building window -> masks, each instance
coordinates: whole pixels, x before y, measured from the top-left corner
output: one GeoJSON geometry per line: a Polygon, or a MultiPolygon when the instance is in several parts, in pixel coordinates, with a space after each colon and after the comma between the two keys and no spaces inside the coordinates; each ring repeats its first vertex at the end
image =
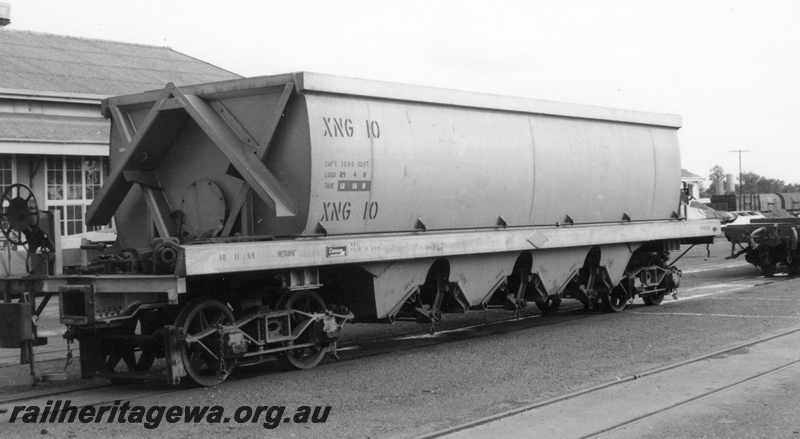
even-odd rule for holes
{"type": "MultiPolygon", "coordinates": [[[[10,186],[15,183],[15,157],[10,154],[0,154],[0,198],[10,186]]],[[[4,235],[0,232],[0,250],[5,250],[8,245],[11,245],[5,239],[4,235]]],[[[12,249],[16,249],[16,245],[12,245],[12,249]]]]}
{"type": "Polygon", "coordinates": [[[87,156],[48,156],[46,162],[47,208],[60,211],[61,217],[61,236],[77,234],[99,229],[101,227],[87,227],[84,222],[86,208],[93,200],[103,181],[103,162],[101,157],[87,156]]]}
{"type": "Polygon", "coordinates": [[[14,179],[15,175],[14,156],[9,154],[0,154],[0,196],[15,182],[14,179]]]}

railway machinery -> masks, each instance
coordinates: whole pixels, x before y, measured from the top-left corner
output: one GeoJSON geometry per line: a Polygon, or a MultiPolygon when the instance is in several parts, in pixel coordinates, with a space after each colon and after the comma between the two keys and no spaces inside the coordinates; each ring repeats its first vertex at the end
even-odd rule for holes
{"type": "Polygon", "coordinates": [[[498,305],[514,313],[533,303],[545,312],[554,312],[565,297],[618,313],[637,295],[652,306],[678,289],[681,273],[669,258],[683,244],[711,243],[720,223],[712,220],[687,221],[680,195],[680,162],[677,136],[681,117],[369,81],[307,73],[296,73],[190,86],[167,85],[164,89],[104,100],[103,113],[111,121],[110,172],[86,215],[89,225],[116,224],[116,243],[84,243],[87,263],[67,266],[58,262],[52,213],[39,211],[34,198],[19,184],[4,194],[2,229],[8,238],[28,245],[30,275],[4,278],[1,291],[6,295],[60,296],[60,321],[67,326],[66,339],[79,342],[82,376],[102,375],[118,381],[156,378],[208,386],[223,382],[235,367],[277,359],[291,368],[315,367],[328,352],[335,357],[338,335],[347,321],[384,322],[412,319],[434,326],[447,312],[466,312],[498,305]]]}
{"type": "Polygon", "coordinates": [[[785,267],[790,275],[800,275],[800,247],[798,243],[798,236],[800,232],[800,218],[760,218],[751,220],[749,224],[730,224],[722,228],[722,232],[731,244],[731,255],[727,259],[733,259],[744,254],[746,261],[761,269],[762,273],[767,277],[773,276],[779,265],[785,267]]]}

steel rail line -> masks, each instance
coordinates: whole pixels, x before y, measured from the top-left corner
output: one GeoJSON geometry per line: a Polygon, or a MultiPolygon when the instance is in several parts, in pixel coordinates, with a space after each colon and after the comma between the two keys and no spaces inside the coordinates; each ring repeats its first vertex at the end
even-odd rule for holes
{"type": "MultiPolygon", "coordinates": [[[[20,355],[18,351],[11,354],[0,355],[0,368],[15,366],[18,364],[12,363],[4,363],[5,360],[19,359],[20,355]]],[[[56,349],[37,351],[35,352],[36,356],[64,353],[67,352],[67,348],[56,348],[56,349]]],[[[37,363],[41,362],[50,361],[63,360],[64,358],[55,359],[37,360],[37,363]]],[[[77,347],[72,349],[73,353],[77,353],[78,349],[77,347]]]]}
{"type": "MultiPolygon", "coordinates": [[[[704,393],[674,404],[666,408],[642,415],[590,434],[581,437],[581,439],[589,438],[599,436],[638,422],[678,408],[684,407],[694,402],[713,395],[739,387],[751,382],[768,376],[794,366],[800,364],[800,359],[784,363],[784,364],[741,380],[704,393]]],[[[787,335],[794,332],[800,331],[800,328],[795,328],[787,333],[768,338],[765,341],[787,335]]],[[[748,345],[753,345],[758,343],[751,343],[748,345]]]]}
{"type": "Polygon", "coordinates": [[[1,399],[0,400],[0,414],[2,414],[4,409],[3,405],[15,402],[49,397],[75,393],[113,386],[114,384],[110,382],[104,383],[82,384],[74,386],[65,387],[54,389],[49,389],[38,391],[32,391],[14,395],[1,399]]]}
{"type": "MultiPolygon", "coordinates": [[[[635,380],[683,367],[747,347],[752,346],[800,332],[800,326],[787,330],[745,342],[716,351],[632,375],[596,385],[591,387],[529,404],[456,426],[415,437],[418,439],[429,439],[443,437],[478,427],[499,420],[535,410],[573,398],[623,384],[635,380]]],[[[667,410],[672,410],[700,399],[741,385],[800,363],[799,359],[747,378],[738,382],[714,389],[692,398],[675,404],[665,409],[658,410],[626,421],[582,437],[583,438],[593,437],[631,424],[640,420],[654,416],[667,410]]]]}

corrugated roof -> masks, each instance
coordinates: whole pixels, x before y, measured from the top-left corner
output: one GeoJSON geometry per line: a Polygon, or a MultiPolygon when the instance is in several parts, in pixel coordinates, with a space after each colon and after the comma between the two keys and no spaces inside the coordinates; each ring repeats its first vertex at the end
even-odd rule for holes
{"type": "Polygon", "coordinates": [[[186,85],[240,78],[241,76],[167,48],[22,31],[0,30],[0,88],[70,93],[95,94],[108,96],[134,93],[163,87],[168,81],[179,85],[186,85]]]}

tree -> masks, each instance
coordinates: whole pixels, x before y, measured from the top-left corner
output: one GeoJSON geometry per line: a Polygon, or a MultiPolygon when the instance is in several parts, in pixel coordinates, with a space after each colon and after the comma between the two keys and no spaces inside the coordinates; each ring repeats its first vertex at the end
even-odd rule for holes
{"type": "Polygon", "coordinates": [[[752,172],[746,172],[741,175],[740,187],[743,193],[752,193],[756,194],[761,193],[770,193],[783,192],[786,185],[784,181],[779,179],[772,179],[764,177],[752,172]]]}
{"type": "Polygon", "coordinates": [[[764,177],[761,177],[758,182],[758,186],[759,193],[769,193],[782,192],[786,185],[784,181],[779,179],[772,179],[764,177]]]}
{"type": "Polygon", "coordinates": [[[723,168],[718,165],[714,165],[709,171],[710,172],[709,179],[713,182],[720,181],[725,179],[725,173],[723,169],[723,168]]]}
{"type": "Polygon", "coordinates": [[[708,178],[712,183],[710,187],[706,189],[705,188],[701,190],[700,195],[702,197],[711,197],[717,193],[715,187],[718,181],[724,185],[725,173],[722,167],[715,165],[709,171],[710,173],[708,178]]]}

